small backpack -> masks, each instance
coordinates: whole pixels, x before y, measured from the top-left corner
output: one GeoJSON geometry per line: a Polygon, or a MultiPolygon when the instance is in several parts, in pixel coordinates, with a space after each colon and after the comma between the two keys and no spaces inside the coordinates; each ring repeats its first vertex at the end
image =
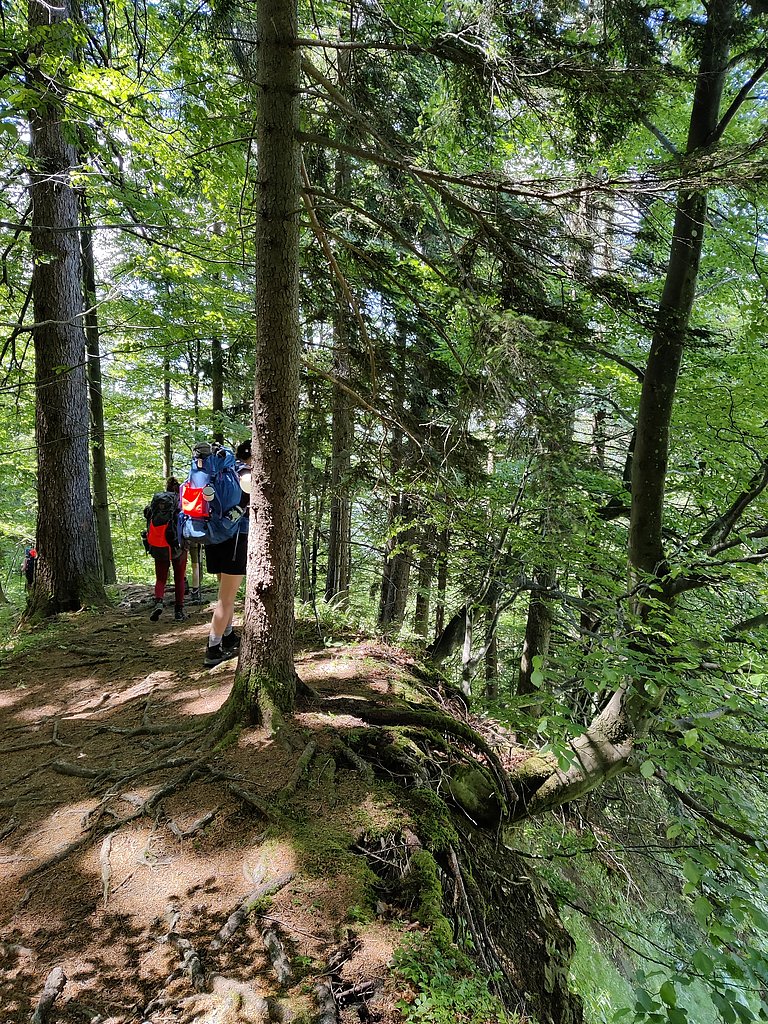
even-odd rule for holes
{"type": "Polygon", "coordinates": [[[178,498],[173,492],[163,491],[154,494],[149,504],[144,510],[144,514],[147,521],[147,529],[142,535],[146,552],[156,558],[166,560],[179,554],[177,539],[178,526],[176,520],[178,513],[178,498]]]}
{"type": "Polygon", "coordinates": [[[230,449],[215,443],[200,442],[194,448],[189,478],[181,485],[180,492],[179,539],[185,545],[200,544],[207,545],[220,543],[247,529],[247,519],[244,525],[241,521],[248,507],[241,503],[241,490],[235,455],[230,449]]]}

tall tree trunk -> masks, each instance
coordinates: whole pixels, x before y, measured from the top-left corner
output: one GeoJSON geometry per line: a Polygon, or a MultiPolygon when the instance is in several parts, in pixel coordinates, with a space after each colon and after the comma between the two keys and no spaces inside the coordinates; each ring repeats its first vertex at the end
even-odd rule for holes
{"type": "Polygon", "coordinates": [[[499,667],[497,622],[498,618],[500,589],[497,585],[489,595],[490,596],[485,611],[486,645],[484,658],[485,678],[485,699],[490,702],[497,700],[499,695],[498,683],[499,667]]]}
{"type": "MultiPolygon", "coordinates": [[[[663,546],[664,497],[674,399],[695,293],[707,216],[707,195],[705,191],[682,191],[678,197],[668,266],[642,385],[632,463],[631,502],[628,555],[633,577],[630,584],[636,588],[635,612],[647,625],[659,612],[659,601],[646,601],[645,582],[662,580],[661,595],[666,595],[664,580],[669,568],[663,546]]],[[[708,10],[686,148],[686,156],[710,145],[715,136],[726,75],[736,7],[734,0],[713,0],[708,10]]],[[[625,711],[641,732],[648,716],[664,698],[664,688],[655,687],[651,697],[641,679],[625,703],[625,711]]],[[[662,659],[665,643],[646,635],[642,646],[649,651],[655,644],[662,659]]],[[[666,604],[671,610],[672,598],[667,596],[666,604]]]]}
{"type": "MultiPolygon", "coordinates": [[[[223,445],[224,439],[224,355],[221,337],[217,334],[211,338],[211,393],[212,435],[214,440],[223,445]]],[[[215,236],[222,237],[224,230],[224,224],[217,221],[212,228],[215,236]]],[[[219,281],[221,276],[218,272],[213,275],[214,280],[219,281]]]]}
{"type": "Polygon", "coordinates": [[[170,375],[171,371],[169,347],[166,345],[163,356],[163,424],[164,428],[163,441],[163,464],[162,471],[164,479],[171,477],[173,470],[172,430],[171,415],[172,411],[171,398],[171,384],[170,375]]]}
{"type": "MultiPolygon", "coordinates": [[[[662,529],[671,419],[675,392],[689,320],[693,305],[707,211],[707,193],[686,191],[678,196],[669,261],[641,391],[632,468],[632,502],[628,550],[630,567],[638,592],[635,612],[647,623],[652,620],[653,608],[664,604],[671,610],[672,599],[664,584],[668,568],[663,546],[662,529]],[[646,602],[642,583],[658,581],[663,601],[646,602]]],[[[583,734],[571,742],[575,760],[565,772],[543,767],[540,785],[528,801],[526,814],[539,812],[578,797],[606,779],[626,769],[633,753],[636,738],[644,733],[664,697],[664,687],[656,687],[650,694],[640,678],[619,688],[583,734]]],[[[700,62],[692,108],[686,156],[715,142],[720,104],[727,73],[729,52],[737,8],[734,0],[714,0],[708,7],[708,21],[703,27],[700,62]]],[[[643,652],[653,655],[654,635],[646,630],[643,652]]],[[[664,659],[664,641],[658,638],[658,655],[664,659]]]]}
{"type": "Polygon", "coordinates": [[[82,218],[81,245],[85,307],[85,329],[87,345],[87,358],[91,429],[91,455],[93,483],[94,509],[103,577],[105,584],[116,583],[116,570],[111,530],[106,464],[104,411],[95,271],[95,267],[89,210],[86,196],[81,196],[82,218]]]}
{"type": "MultiPolygon", "coordinates": [[[[384,562],[377,623],[382,630],[395,634],[399,631],[404,619],[408,593],[411,559],[409,547],[414,532],[409,524],[411,516],[411,506],[408,494],[402,490],[390,494],[387,517],[387,538],[384,548],[384,562]]],[[[405,409],[405,384],[407,377],[407,328],[401,317],[396,317],[397,331],[397,342],[392,368],[392,399],[395,408],[405,409]]],[[[394,426],[389,446],[391,478],[395,480],[405,464],[405,446],[403,434],[398,426],[394,426]]]]}
{"type": "Polygon", "coordinates": [[[379,605],[378,624],[381,629],[395,633],[400,629],[404,619],[408,593],[411,559],[409,544],[412,537],[412,527],[401,529],[401,525],[410,519],[410,503],[407,495],[402,491],[390,497],[388,516],[389,538],[385,546],[385,561],[379,605]]]}
{"type": "Polygon", "coordinates": [[[414,616],[414,631],[416,635],[426,639],[429,631],[431,589],[434,570],[434,554],[435,532],[434,526],[430,526],[423,534],[423,541],[424,551],[419,562],[418,580],[414,616]]]}
{"type": "Polygon", "coordinates": [[[256,107],[258,170],[256,209],[255,355],[256,375],[253,406],[253,481],[244,631],[240,659],[224,718],[263,722],[270,730],[278,725],[281,715],[293,712],[296,684],[294,661],[294,605],[298,456],[298,408],[300,365],[299,298],[299,153],[297,137],[300,87],[300,54],[297,42],[297,0],[257,0],[256,107]]]}
{"type": "MultiPolygon", "coordinates": [[[[330,511],[325,599],[343,607],[348,604],[351,575],[351,504],[349,493],[351,458],[354,435],[354,414],[349,395],[344,387],[334,384],[332,404],[332,441],[330,495],[330,511]]],[[[334,377],[345,384],[349,378],[349,364],[345,326],[342,313],[337,304],[334,319],[334,377]]]]}
{"type": "MultiPolygon", "coordinates": [[[[34,586],[29,595],[28,615],[36,616],[77,609],[86,603],[106,603],[100,572],[89,481],[88,394],[86,373],[78,199],[69,179],[78,156],[64,122],[66,80],[48,77],[42,64],[28,63],[27,86],[36,94],[30,112],[30,170],[32,271],[38,470],[37,568],[34,586]]],[[[58,48],[74,54],[70,0],[51,6],[36,0],[29,0],[28,22],[31,39],[56,39],[58,48]]]]}
{"type": "Polygon", "coordinates": [[[312,553],[311,548],[314,524],[312,494],[312,450],[311,445],[307,443],[304,447],[304,454],[301,478],[301,490],[299,535],[300,545],[299,598],[302,603],[315,603],[316,595],[312,585],[311,569],[312,565],[312,553]]]}
{"type": "MultiPolygon", "coordinates": [[[[523,647],[520,662],[517,689],[517,695],[522,696],[536,692],[538,688],[534,685],[532,677],[535,670],[534,658],[540,658],[543,665],[548,655],[553,621],[551,603],[544,598],[542,592],[554,584],[553,572],[539,571],[534,578],[538,589],[532,591],[529,603],[523,647]]],[[[536,714],[535,710],[530,713],[536,714]]]]}
{"type": "Polygon", "coordinates": [[[448,573],[448,554],[450,542],[450,533],[447,526],[439,533],[436,559],[437,569],[434,636],[436,640],[444,633],[445,625],[446,596],[448,573]]]}

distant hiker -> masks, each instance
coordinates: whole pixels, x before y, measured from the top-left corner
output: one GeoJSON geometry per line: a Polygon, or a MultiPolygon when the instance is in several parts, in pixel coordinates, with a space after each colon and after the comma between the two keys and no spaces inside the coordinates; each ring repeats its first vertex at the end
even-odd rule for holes
{"type": "Polygon", "coordinates": [[[27,590],[31,589],[34,583],[37,555],[37,551],[33,544],[25,548],[24,556],[20,570],[25,579],[25,584],[27,590]]]}
{"type": "Polygon", "coordinates": [[[214,667],[223,660],[239,655],[240,638],[233,628],[235,598],[246,572],[251,482],[250,468],[251,460],[251,440],[240,443],[235,451],[236,465],[241,491],[237,507],[245,510],[238,522],[238,528],[232,537],[220,543],[205,545],[207,571],[218,575],[219,585],[216,605],[213,613],[204,661],[205,667],[214,667]]]}
{"type": "Polygon", "coordinates": [[[154,560],[155,569],[154,606],[150,614],[150,621],[157,622],[164,608],[163,600],[169,571],[172,565],[174,584],[174,617],[178,622],[185,619],[184,605],[187,553],[180,545],[178,536],[179,482],[173,476],[166,481],[166,490],[155,494],[144,510],[147,527],[144,536],[145,547],[154,560]]]}

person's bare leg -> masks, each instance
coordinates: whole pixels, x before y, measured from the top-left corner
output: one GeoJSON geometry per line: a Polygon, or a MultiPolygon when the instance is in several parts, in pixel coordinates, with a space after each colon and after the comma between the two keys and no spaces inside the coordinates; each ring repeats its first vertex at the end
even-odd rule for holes
{"type": "Polygon", "coordinates": [[[234,603],[244,575],[232,575],[221,573],[219,581],[218,599],[212,617],[209,643],[213,645],[219,643],[226,629],[233,619],[234,613],[234,603]]]}

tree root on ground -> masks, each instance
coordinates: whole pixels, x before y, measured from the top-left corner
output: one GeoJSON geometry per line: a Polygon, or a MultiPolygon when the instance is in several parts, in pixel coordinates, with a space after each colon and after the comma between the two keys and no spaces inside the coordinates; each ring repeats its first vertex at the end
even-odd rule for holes
{"type": "Polygon", "coordinates": [[[290,883],[294,877],[293,871],[281,875],[269,882],[264,883],[258,886],[246,897],[229,917],[226,922],[209,945],[209,950],[216,951],[226,944],[247,920],[255,905],[261,900],[273,895],[290,883]]]}
{"type": "Polygon", "coordinates": [[[275,799],[277,803],[284,801],[294,793],[299,782],[308,769],[311,762],[317,750],[317,742],[313,738],[306,745],[289,779],[276,795],[275,799]]]}
{"type": "Polygon", "coordinates": [[[467,744],[482,753],[488,762],[497,785],[502,802],[508,816],[519,801],[519,795],[515,790],[508,775],[497,754],[474,729],[447,714],[438,707],[421,710],[411,707],[383,707],[369,701],[344,698],[325,705],[324,709],[332,714],[344,714],[353,715],[372,725],[400,727],[419,727],[427,731],[446,734],[467,744]]]}
{"type": "Polygon", "coordinates": [[[45,1024],[54,1002],[64,988],[67,979],[62,967],[56,967],[49,973],[31,1019],[30,1024],[45,1024]]]}
{"type": "MultiPolygon", "coordinates": [[[[177,907],[170,907],[169,931],[159,941],[175,948],[181,956],[181,965],[167,977],[161,991],[142,1009],[143,1018],[161,1009],[188,1006],[198,1012],[202,1007],[219,1008],[225,1001],[236,1005],[265,1021],[281,1024],[292,1019],[292,1012],[284,1000],[258,991],[253,982],[246,982],[220,974],[214,968],[215,955],[228,943],[251,916],[258,917],[257,903],[288,885],[294,877],[293,873],[285,873],[259,885],[244,899],[230,916],[206,949],[197,948],[177,930],[181,914],[177,907]],[[182,998],[166,996],[165,992],[182,974],[187,977],[189,983],[198,995],[182,998]]],[[[281,988],[289,988],[294,982],[296,973],[289,955],[290,939],[279,933],[278,927],[273,923],[264,925],[260,932],[272,973],[281,988]]]]}

